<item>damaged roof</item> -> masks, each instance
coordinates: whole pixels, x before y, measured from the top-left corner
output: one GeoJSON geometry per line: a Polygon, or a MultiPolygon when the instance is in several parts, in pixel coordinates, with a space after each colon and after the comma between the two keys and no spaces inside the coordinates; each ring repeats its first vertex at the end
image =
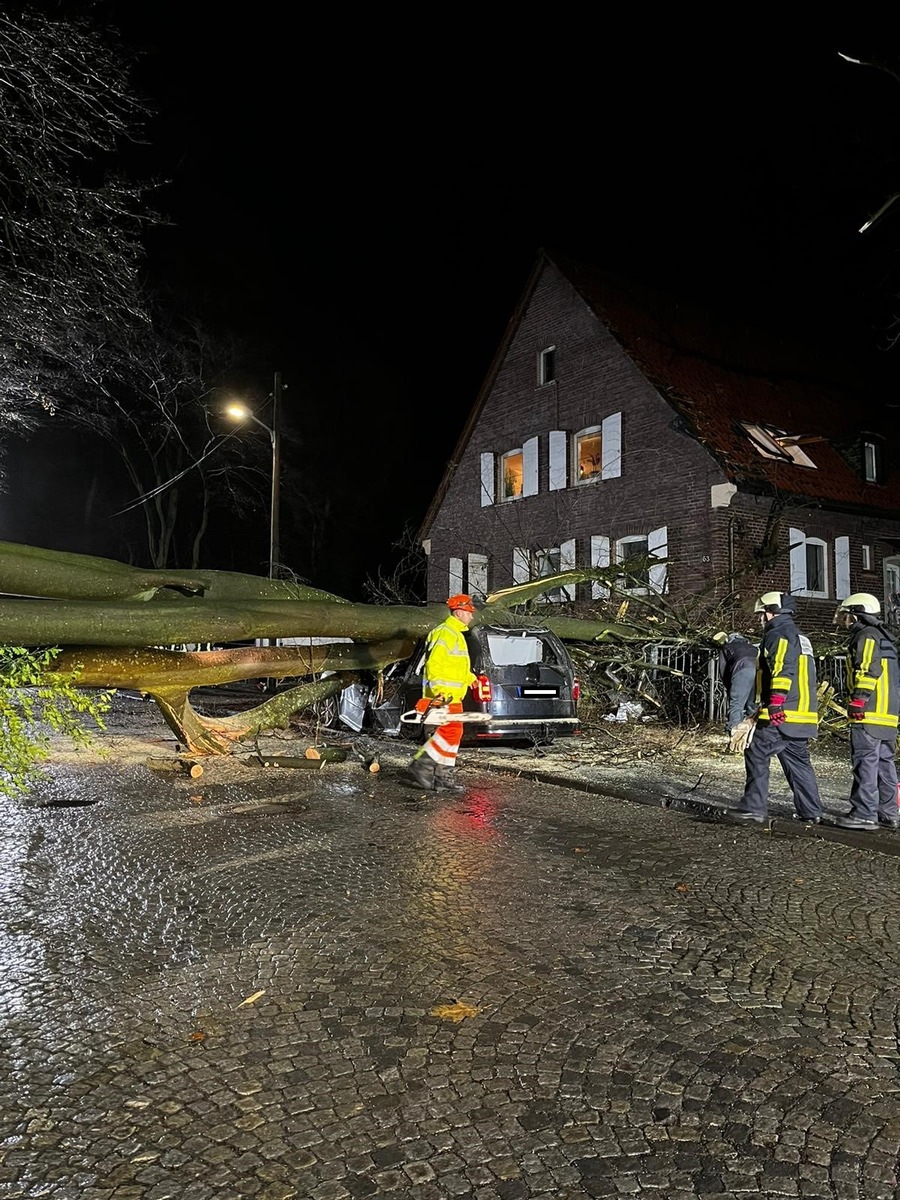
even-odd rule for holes
{"type": "Polygon", "coordinates": [[[541,250],[420,528],[419,539],[427,537],[542,272],[552,263],[569,281],[595,315],[679,417],[685,430],[694,436],[718,462],[731,482],[745,491],[792,496],[839,509],[850,507],[896,517],[900,511],[900,456],[894,418],[884,408],[881,395],[860,386],[856,367],[835,358],[826,364],[822,351],[812,352],[787,338],[733,323],[676,298],[613,275],[562,254],[541,250]],[[868,434],[880,448],[881,483],[865,482],[863,444],[868,434]],[[785,434],[784,446],[772,445],[771,437],[785,434]]]}
{"type": "Polygon", "coordinates": [[[900,509],[900,470],[880,449],[887,429],[880,397],[847,383],[845,364],[825,364],[820,355],[812,362],[809,351],[770,334],[723,322],[683,301],[670,299],[561,256],[547,254],[643,373],[737,486],[753,491],[776,492],[817,500],[837,507],[856,506],[879,511],[900,509]],[[863,444],[868,436],[879,449],[882,482],[865,482],[863,444]]]}

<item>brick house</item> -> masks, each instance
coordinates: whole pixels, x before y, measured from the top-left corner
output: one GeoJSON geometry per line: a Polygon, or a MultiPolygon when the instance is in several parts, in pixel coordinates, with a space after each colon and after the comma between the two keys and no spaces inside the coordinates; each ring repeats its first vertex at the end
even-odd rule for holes
{"type": "MultiPolygon", "coordinates": [[[[541,252],[419,531],[428,559],[428,599],[438,600],[463,589],[480,595],[577,565],[609,566],[640,554],[658,560],[631,586],[634,593],[686,594],[706,589],[742,604],[769,588],[805,596],[804,626],[830,629],[837,600],[855,591],[873,592],[890,613],[889,596],[900,592],[900,475],[893,431],[867,388],[842,386],[840,370],[804,363],[797,348],[721,321],[555,254],[541,252]]],[[[594,581],[548,594],[548,599],[580,609],[602,603],[605,587],[594,581]]]]}

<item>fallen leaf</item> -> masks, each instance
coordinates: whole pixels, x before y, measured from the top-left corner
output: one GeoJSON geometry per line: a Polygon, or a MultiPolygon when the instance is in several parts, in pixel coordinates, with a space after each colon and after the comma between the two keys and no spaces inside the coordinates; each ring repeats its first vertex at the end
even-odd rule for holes
{"type": "Polygon", "coordinates": [[[190,795],[190,801],[195,804],[203,803],[202,802],[204,798],[203,795],[190,795]]]}
{"type": "Polygon", "coordinates": [[[244,999],[237,1007],[238,1008],[253,1004],[254,1003],[265,994],[265,989],[257,991],[244,999]]]}
{"type": "Polygon", "coordinates": [[[475,1017],[478,1013],[478,1009],[462,1002],[458,1001],[451,1005],[437,1005],[430,1010],[430,1015],[458,1023],[467,1017],[475,1017]]]}
{"type": "Polygon", "coordinates": [[[203,1041],[206,1037],[206,1033],[202,1031],[193,1031],[190,1036],[190,1040],[193,1042],[199,1042],[203,1041]]]}
{"type": "Polygon", "coordinates": [[[574,849],[574,853],[577,854],[583,854],[587,852],[581,847],[575,847],[574,849]]]}
{"type": "Polygon", "coordinates": [[[690,889],[690,885],[684,882],[680,882],[675,885],[675,890],[681,893],[687,893],[690,889]]]}
{"type": "Polygon", "coordinates": [[[802,885],[806,883],[805,879],[801,878],[796,878],[794,881],[795,884],[802,885]]]}

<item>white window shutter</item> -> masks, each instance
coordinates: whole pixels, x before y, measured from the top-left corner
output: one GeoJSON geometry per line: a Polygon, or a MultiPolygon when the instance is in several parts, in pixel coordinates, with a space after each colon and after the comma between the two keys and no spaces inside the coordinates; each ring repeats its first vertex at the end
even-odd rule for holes
{"type": "Polygon", "coordinates": [[[554,430],[549,432],[549,491],[564,489],[567,485],[567,461],[568,433],[564,431],[554,430]]]}
{"type": "Polygon", "coordinates": [[[603,420],[602,425],[602,460],[601,467],[603,479],[621,477],[621,413],[615,413],[603,420]]]}
{"type": "Polygon", "coordinates": [[[538,460],[538,437],[533,437],[523,443],[523,478],[522,495],[526,497],[538,494],[539,471],[538,460]]]}
{"type": "Polygon", "coordinates": [[[839,600],[846,599],[851,592],[850,573],[850,542],[849,537],[837,537],[834,544],[835,568],[835,598],[839,600]]]}
{"type": "MultiPolygon", "coordinates": [[[[664,526],[650,532],[648,536],[648,552],[651,556],[665,560],[668,556],[667,533],[667,527],[664,526]]],[[[666,591],[667,571],[667,563],[661,563],[649,567],[649,586],[651,591],[661,594],[666,591]]]]}
{"type": "Polygon", "coordinates": [[[495,480],[496,476],[495,457],[493,453],[486,452],[481,454],[481,507],[493,505],[495,501],[495,480]]]}
{"type": "Polygon", "coordinates": [[[468,574],[468,593],[480,599],[484,599],[488,593],[488,560],[485,555],[470,553],[467,560],[468,574]]]}
{"type": "Polygon", "coordinates": [[[792,595],[803,595],[806,591],[806,561],[805,532],[795,528],[789,528],[790,591],[792,595]]]}
{"type": "Polygon", "coordinates": [[[513,548],[513,580],[514,584],[520,584],[530,581],[530,558],[529,551],[525,548],[517,548],[513,548]]]}
{"type": "MultiPolygon", "coordinates": [[[[574,538],[561,543],[560,548],[560,572],[565,571],[574,570],[576,565],[576,542],[574,538]]],[[[575,601],[576,597],[576,584],[565,585],[563,590],[568,600],[575,601]]]]}
{"type": "MultiPolygon", "coordinates": [[[[591,567],[609,567],[611,560],[610,537],[602,535],[592,535],[590,541],[591,567]]],[[[610,589],[607,584],[595,580],[592,584],[592,598],[597,599],[609,596],[610,589]]]]}
{"type": "Polygon", "coordinates": [[[463,563],[461,558],[453,558],[452,556],[449,560],[449,585],[448,596],[456,595],[462,592],[463,588],[463,563]]]}

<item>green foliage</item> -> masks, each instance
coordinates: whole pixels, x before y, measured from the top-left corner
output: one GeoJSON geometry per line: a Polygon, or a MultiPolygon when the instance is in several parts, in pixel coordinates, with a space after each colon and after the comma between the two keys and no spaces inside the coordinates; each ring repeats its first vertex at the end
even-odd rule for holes
{"type": "Polygon", "coordinates": [[[77,672],[63,673],[51,671],[53,661],[60,652],[59,648],[27,649],[20,647],[0,646],[0,794],[11,795],[24,792],[39,774],[39,764],[49,757],[51,736],[55,733],[68,738],[77,746],[85,747],[91,744],[91,734],[84,721],[91,721],[102,731],[105,727],[103,716],[110,708],[113,691],[90,692],[77,688],[77,672]]]}

